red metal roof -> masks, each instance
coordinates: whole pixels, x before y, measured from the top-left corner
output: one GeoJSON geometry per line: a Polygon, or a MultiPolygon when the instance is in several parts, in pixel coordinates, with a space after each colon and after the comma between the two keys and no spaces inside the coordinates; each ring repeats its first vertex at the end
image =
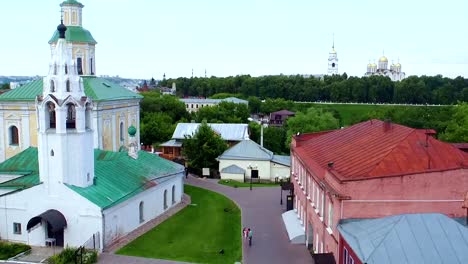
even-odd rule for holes
{"type": "Polygon", "coordinates": [[[314,137],[310,137],[305,141],[301,141],[297,147],[293,147],[293,151],[316,173],[323,174],[328,167],[329,162],[333,162],[332,172],[341,180],[352,180],[418,173],[432,171],[449,170],[459,168],[468,168],[468,155],[450,144],[442,142],[428,135],[423,131],[392,123],[388,123],[374,119],[343,129],[337,130],[314,137]]]}

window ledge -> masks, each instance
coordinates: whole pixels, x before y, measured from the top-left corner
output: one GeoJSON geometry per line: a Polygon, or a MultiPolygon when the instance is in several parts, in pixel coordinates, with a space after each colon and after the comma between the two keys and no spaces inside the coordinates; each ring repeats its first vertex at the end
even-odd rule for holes
{"type": "Polygon", "coordinates": [[[320,216],[319,218],[322,223],[324,220],[324,218],[320,216]]]}
{"type": "Polygon", "coordinates": [[[312,202],[310,203],[313,208],[315,208],[315,204],[312,202]]]}
{"type": "Polygon", "coordinates": [[[333,232],[331,228],[329,227],[326,228],[326,229],[329,234],[333,234],[333,232]]]}
{"type": "Polygon", "coordinates": [[[319,212],[320,211],[316,208],[315,207],[314,205],[315,210],[314,210],[317,215],[319,212]]]}

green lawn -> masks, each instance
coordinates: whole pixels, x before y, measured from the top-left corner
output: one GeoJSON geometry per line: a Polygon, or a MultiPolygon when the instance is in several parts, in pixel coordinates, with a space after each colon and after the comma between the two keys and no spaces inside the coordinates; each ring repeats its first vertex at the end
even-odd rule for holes
{"type": "Polygon", "coordinates": [[[30,249],[32,248],[28,245],[17,243],[12,243],[1,241],[0,242],[0,260],[6,260],[30,249]]]}
{"type": "MultiPolygon", "coordinates": [[[[241,182],[233,180],[220,180],[219,179],[218,184],[220,184],[232,187],[250,187],[250,182],[241,182]]],[[[252,187],[275,187],[279,186],[279,183],[259,183],[253,182],[252,185],[252,187]]]]}
{"type": "Polygon", "coordinates": [[[241,227],[241,215],[240,210],[235,203],[224,196],[214,192],[191,186],[185,185],[185,193],[191,196],[192,203],[175,215],[145,234],[128,244],[128,245],[117,251],[117,254],[181,261],[200,263],[233,263],[242,259],[241,227]],[[224,254],[219,253],[223,248],[224,254]]]}

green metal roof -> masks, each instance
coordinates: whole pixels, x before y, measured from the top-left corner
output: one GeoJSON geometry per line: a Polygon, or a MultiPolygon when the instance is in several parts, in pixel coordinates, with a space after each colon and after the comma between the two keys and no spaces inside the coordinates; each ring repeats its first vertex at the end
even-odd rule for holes
{"type": "MultiPolygon", "coordinates": [[[[89,31],[84,28],[80,26],[67,26],[66,34],[65,35],[65,39],[69,42],[77,42],[93,44],[97,44],[96,40],[93,37],[89,31]]],[[[56,30],[53,35],[51,39],[49,40],[49,44],[57,42],[57,41],[59,37],[59,32],[56,30]]]]}
{"type": "Polygon", "coordinates": [[[16,155],[0,164],[0,174],[25,175],[15,179],[1,183],[0,185],[0,189],[7,189],[16,190],[28,188],[33,186],[39,184],[38,163],[38,157],[37,148],[29,148],[25,150],[19,155],[16,155]]]}
{"type": "MultiPolygon", "coordinates": [[[[114,152],[99,150],[94,150],[96,184],[89,187],[84,188],[68,185],[67,186],[91,202],[102,208],[107,208],[124,201],[155,185],[151,180],[164,178],[164,177],[184,172],[184,167],[176,163],[166,160],[155,155],[144,151],[138,151],[138,159],[134,159],[128,156],[127,152],[114,152]]],[[[20,189],[29,186],[39,184],[38,161],[37,148],[30,147],[26,150],[0,164],[0,173],[21,170],[31,170],[31,174],[0,184],[0,189],[13,188],[20,189]]]]}
{"type": "MultiPolygon", "coordinates": [[[[94,101],[106,101],[130,99],[140,99],[144,97],[114,83],[102,78],[90,76],[82,76],[85,94],[90,97],[94,101]]],[[[36,95],[42,95],[43,89],[43,80],[39,79],[28,83],[22,86],[0,95],[0,102],[5,101],[35,101],[36,95]]]]}
{"type": "Polygon", "coordinates": [[[68,5],[76,5],[82,7],[83,7],[85,6],[81,3],[75,0],[67,0],[63,2],[59,5],[61,6],[68,5]]]}

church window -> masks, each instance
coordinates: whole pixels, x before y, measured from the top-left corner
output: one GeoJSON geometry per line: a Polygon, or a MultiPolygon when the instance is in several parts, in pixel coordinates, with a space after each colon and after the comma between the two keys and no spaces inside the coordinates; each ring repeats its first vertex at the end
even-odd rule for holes
{"type": "Polygon", "coordinates": [[[18,145],[19,143],[19,137],[18,128],[16,126],[12,126],[9,128],[10,144],[11,145],[18,145]]]}
{"type": "Polygon", "coordinates": [[[335,63],[332,63],[332,67],[335,67],[335,63]]]}
{"type": "Polygon", "coordinates": [[[72,24],[76,24],[77,22],[76,23],[77,17],[76,11],[72,11],[72,24]]]}
{"type": "Polygon", "coordinates": [[[74,105],[70,103],[68,104],[67,105],[67,115],[66,124],[66,128],[70,128],[72,129],[76,128],[76,112],[75,105],[74,105]]]}
{"type": "Polygon", "coordinates": [[[94,75],[93,66],[93,58],[91,58],[90,61],[90,74],[93,75],[94,75]]]}
{"type": "Polygon", "coordinates": [[[46,113],[49,119],[48,122],[49,127],[47,128],[56,128],[56,119],[55,106],[56,105],[51,102],[48,102],[47,105],[46,109],[47,113],[46,113]]]}
{"type": "Polygon", "coordinates": [[[65,66],[65,74],[68,74],[68,67],[66,63],[65,66]]]}
{"type": "Polygon", "coordinates": [[[164,205],[163,203],[164,207],[164,210],[168,208],[167,201],[167,190],[165,190],[164,193],[164,200],[163,198],[164,205]]]}
{"type": "Polygon", "coordinates": [[[16,234],[21,234],[22,232],[21,227],[21,223],[13,223],[13,233],[16,234]]]}
{"type": "Polygon", "coordinates": [[[71,91],[70,86],[70,80],[67,80],[66,83],[66,91],[69,92],[71,91]]]}
{"type": "Polygon", "coordinates": [[[51,150],[50,155],[53,156],[54,156],[54,152],[55,151],[51,150]]]}
{"type": "Polygon", "coordinates": [[[87,180],[89,183],[90,179],[90,173],[87,173],[87,180]]]}
{"type": "Polygon", "coordinates": [[[57,73],[57,64],[54,63],[54,75],[58,74],[57,73]]]}
{"type": "Polygon", "coordinates": [[[139,205],[139,222],[142,223],[144,222],[144,203],[142,200],[139,205]]]}
{"type": "Polygon", "coordinates": [[[55,92],[55,84],[53,80],[51,80],[50,83],[50,92],[55,92]]]}
{"type": "Polygon", "coordinates": [[[175,204],[176,200],[175,199],[175,185],[173,185],[172,188],[172,204],[175,204]]]}
{"type": "Polygon", "coordinates": [[[77,70],[79,75],[83,75],[82,63],[82,59],[83,58],[79,57],[77,59],[77,70]]]}
{"type": "Polygon", "coordinates": [[[124,123],[122,122],[120,122],[120,131],[119,129],[120,133],[120,139],[121,143],[123,143],[125,138],[124,131],[124,123]]]}

